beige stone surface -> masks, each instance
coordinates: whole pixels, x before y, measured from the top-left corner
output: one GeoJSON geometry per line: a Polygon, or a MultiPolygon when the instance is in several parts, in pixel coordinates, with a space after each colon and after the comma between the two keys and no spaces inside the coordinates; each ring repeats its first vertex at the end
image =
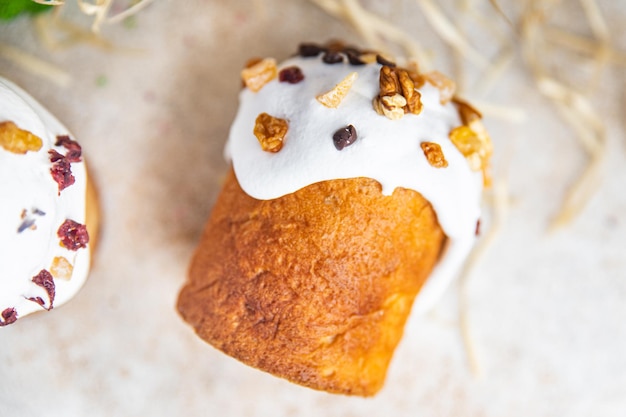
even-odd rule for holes
{"type": "MultiPolygon", "coordinates": [[[[76,299],[50,313],[30,316],[0,330],[0,416],[328,416],[604,416],[623,416],[626,405],[626,161],[624,130],[624,66],[604,71],[592,97],[606,129],[608,150],[598,189],[579,217],[565,228],[548,234],[548,225],[558,210],[565,192],[584,168],[586,153],[552,105],[538,93],[519,56],[485,96],[476,93],[481,71],[470,66],[466,89],[468,98],[522,110],[527,117],[521,124],[486,114],[486,122],[496,146],[495,178],[506,178],[511,202],[501,233],[474,270],[467,285],[468,323],[481,373],[473,373],[461,335],[458,288],[451,288],[431,314],[412,317],[392,363],[385,388],[373,399],[350,398],[308,390],[242,365],[203,343],[175,313],[175,298],[184,281],[189,259],[228,167],[221,154],[237,105],[240,68],[250,56],[288,57],[301,41],[339,38],[365,45],[346,23],[329,16],[308,1],[187,1],[157,0],[134,18],[134,24],[104,26],[101,35],[114,46],[108,49],[81,44],[55,50],[45,47],[27,18],[0,24],[0,41],[63,68],[71,78],[68,86],[59,85],[24,69],[0,54],[0,74],[19,84],[58,116],[81,142],[99,187],[105,224],[90,280],[76,299]]],[[[417,2],[409,1],[363,2],[426,45],[435,66],[450,74],[455,66],[450,51],[422,17],[417,2]]],[[[624,2],[604,0],[598,2],[609,21],[610,34],[617,49],[626,50],[626,8],[624,2]]],[[[571,1],[555,21],[559,26],[588,35],[579,3],[571,1]]],[[[566,78],[593,72],[572,54],[555,58],[566,78]]],[[[469,23],[465,28],[485,56],[495,55],[493,36],[469,23]]],[[[69,2],[64,17],[85,28],[91,22],[69,2]]],[[[511,15],[519,12],[521,2],[500,1],[511,15]]],[[[479,2],[487,19],[496,19],[487,2],[479,2]]]]}

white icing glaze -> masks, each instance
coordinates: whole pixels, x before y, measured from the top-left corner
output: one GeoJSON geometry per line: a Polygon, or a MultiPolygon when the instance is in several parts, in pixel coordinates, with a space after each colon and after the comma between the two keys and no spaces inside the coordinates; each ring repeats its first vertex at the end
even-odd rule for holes
{"type": "Polygon", "coordinates": [[[0,146],[0,279],[0,313],[8,308],[15,308],[18,319],[28,314],[46,309],[27,298],[40,297],[45,303],[45,307],[49,307],[49,298],[45,289],[32,282],[32,278],[44,269],[49,271],[54,257],[63,256],[74,266],[70,280],[54,279],[55,289],[54,308],[62,305],[74,296],[85,282],[89,269],[90,255],[88,248],[71,251],[61,246],[57,232],[60,225],[67,219],[85,224],[85,209],[86,171],[84,162],[71,163],[71,169],[76,182],[59,193],[57,184],[50,173],[51,164],[48,151],[53,148],[63,155],[67,152],[66,148],[54,146],[57,135],[69,135],[68,130],[44,108],[25,92],[11,82],[0,77],[0,122],[12,121],[20,128],[29,131],[43,140],[43,146],[39,151],[16,154],[8,151],[0,146]],[[24,220],[20,217],[24,209],[28,218],[35,219],[36,230],[27,229],[18,234],[18,229],[24,220]],[[33,213],[33,208],[42,211],[45,215],[33,213]]]}
{"type": "Polygon", "coordinates": [[[449,139],[449,132],[461,124],[457,109],[450,103],[442,106],[439,101],[439,91],[427,83],[421,87],[423,110],[419,115],[407,114],[399,120],[391,120],[374,112],[371,101],[379,92],[380,64],[353,66],[347,63],[330,65],[322,63],[320,58],[304,58],[296,57],[281,63],[279,69],[295,65],[301,69],[305,78],[300,83],[290,84],[274,79],[256,93],[244,88],[240,95],[240,107],[233,124],[225,151],[226,158],[232,160],[236,175],[243,189],[250,195],[258,199],[274,199],[316,182],[342,178],[367,177],[375,179],[381,183],[384,194],[390,195],[397,186],[419,191],[434,207],[440,224],[448,238],[445,251],[419,295],[414,309],[424,312],[432,306],[458,272],[475,241],[476,222],[479,218],[482,187],[482,174],[471,171],[465,159],[449,139]],[[289,127],[282,150],[277,153],[269,153],[262,150],[253,132],[256,117],[263,112],[288,121],[289,127]],[[354,70],[359,75],[347,96],[337,108],[327,108],[316,100],[317,95],[327,92],[354,70]],[[435,168],[429,164],[420,146],[423,141],[434,142],[440,145],[449,165],[445,168],[435,168]],[[334,131],[351,124],[356,128],[358,138],[355,143],[338,152],[332,141],[334,131]]]}

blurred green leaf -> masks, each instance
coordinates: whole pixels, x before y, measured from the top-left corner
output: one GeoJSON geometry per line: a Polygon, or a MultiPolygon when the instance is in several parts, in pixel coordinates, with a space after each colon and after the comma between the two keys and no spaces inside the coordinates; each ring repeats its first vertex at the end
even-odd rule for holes
{"type": "Polygon", "coordinates": [[[36,3],[31,0],[0,0],[0,20],[11,20],[22,13],[35,14],[50,10],[54,6],[50,6],[36,3]]]}

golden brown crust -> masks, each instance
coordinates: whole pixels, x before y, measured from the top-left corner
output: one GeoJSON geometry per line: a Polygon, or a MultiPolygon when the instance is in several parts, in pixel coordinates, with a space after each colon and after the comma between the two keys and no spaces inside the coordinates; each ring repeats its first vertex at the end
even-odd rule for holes
{"type": "Polygon", "coordinates": [[[311,388],[337,393],[367,396],[375,394],[382,386],[392,354],[403,333],[403,328],[415,296],[435,264],[445,238],[430,204],[417,192],[398,188],[391,197],[382,195],[380,184],[374,180],[363,178],[327,181],[314,184],[278,199],[261,201],[252,198],[243,191],[231,170],[208,222],[191,264],[188,282],[179,294],[178,307],[181,314],[195,329],[199,336],[217,348],[247,364],[311,388]]]}

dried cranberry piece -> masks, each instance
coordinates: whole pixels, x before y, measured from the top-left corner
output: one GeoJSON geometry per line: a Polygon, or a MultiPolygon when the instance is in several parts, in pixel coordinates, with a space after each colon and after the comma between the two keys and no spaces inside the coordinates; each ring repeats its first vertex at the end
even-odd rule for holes
{"type": "Polygon", "coordinates": [[[322,60],[324,63],[329,64],[335,64],[343,62],[344,59],[342,54],[338,52],[330,51],[328,51],[323,55],[322,60]]]}
{"type": "Polygon", "coordinates": [[[71,139],[68,135],[59,135],[55,144],[55,146],[61,146],[65,147],[68,151],[65,156],[71,162],[81,162],[82,149],[80,145],[75,141],[71,139]]]}
{"type": "Polygon", "coordinates": [[[349,125],[336,131],[333,136],[333,141],[335,146],[337,150],[341,150],[347,146],[351,145],[356,141],[357,137],[356,130],[353,125],[349,125]]]}
{"type": "Polygon", "coordinates": [[[81,248],[85,248],[89,240],[89,235],[86,226],[67,218],[59,228],[57,234],[61,241],[62,246],[70,250],[76,251],[81,248]]]}
{"type": "Polygon", "coordinates": [[[304,75],[299,67],[295,66],[290,66],[292,67],[287,67],[283,69],[279,72],[279,82],[286,82],[292,84],[298,83],[304,79],[304,75]]]}
{"type": "MultiPolygon", "coordinates": [[[[52,275],[47,270],[43,269],[37,275],[32,278],[32,282],[41,287],[44,288],[48,295],[49,301],[49,306],[46,310],[50,310],[53,308],[53,304],[55,296],[55,286],[52,275]]],[[[43,301],[39,296],[34,298],[29,298],[29,300],[34,301],[41,305],[43,308],[44,304],[43,301]]]]}
{"type": "Polygon", "coordinates": [[[303,43],[299,45],[298,54],[303,57],[314,57],[327,50],[327,48],[321,46],[316,44],[310,43],[303,43]]]}
{"type": "Polygon", "coordinates": [[[49,150],[50,159],[53,164],[50,170],[52,176],[54,180],[58,185],[59,193],[64,189],[71,185],[75,183],[75,178],[71,172],[71,165],[69,160],[65,157],[54,150],[49,150]]]}
{"type": "Polygon", "coordinates": [[[51,149],[50,151],[49,149],[50,161],[53,162],[53,163],[64,159],[66,157],[53,149],[51,149]]]}
{"type": "Polygon", "coordinates": [[[481,232],[481,222],[479,218],[476,223],[475,234],[477,236],[479,236],[481,232]]]}
{"type": "Polygon", "coordinates": [[[13,308],[9,307],[11,308],[7,308],[0,313],[0,327],[8,325],[13,323],[17,320],[18,316],[17,315],[17,311],[13,308]]]}

